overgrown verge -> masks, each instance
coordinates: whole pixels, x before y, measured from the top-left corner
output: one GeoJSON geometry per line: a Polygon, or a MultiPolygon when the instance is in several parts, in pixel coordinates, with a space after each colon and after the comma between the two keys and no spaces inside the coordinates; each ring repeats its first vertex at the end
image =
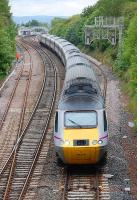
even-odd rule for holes
{"type": "Polygon", "coordinates": [[[6,75],[10,68],[12,62],[15,57],[15,41],[16,29],[11,17],[10,9],[9,5],[9,1],[7,0],[1,0],[0,3],[0,79],[4,79],[2,78],[6,75]]]}

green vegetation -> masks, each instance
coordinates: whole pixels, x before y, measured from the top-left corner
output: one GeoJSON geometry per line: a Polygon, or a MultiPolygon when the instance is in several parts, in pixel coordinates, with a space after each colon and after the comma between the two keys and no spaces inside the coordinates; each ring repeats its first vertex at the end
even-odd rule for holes
{"type": "Polygon", "coordinates": [[[36,20],[32,20],[26,23],[27,24],[23,24],[20,26],[32,27],[36,26],[40,26],[48,28],[48,24],[47,23],[43,23],[36,20]]]}
{"type": "Polygon", "coordinates": [[[15,26],[11,18],[10,8],[8,4],[9,3],[8,0],[1,0],[0,3],[0,79],[8,72],[12,62],[15,57],[15,35],[16,31],[15,30],[15,26]]]}
{"type": "Polygon", "coordinates": [[[82,41],[82,29],[80,28],[83,28],[79,25],[80,17],[79,15],[76,15],[72,17],[66,20],[67,19],[57,18],[53,19],[51,25],[51,33],[53,33],[58,36],[63,37],[70,41],[74,44],[77,45],[81,43],[82,41]]]}
{"type": "Polygon", "coordinates": [[[130,98],[130,104],[129,106],[135,115],[135,120],[137,125],[137,65],[137,13],[137,0],[99,0],[94,6],[90,6],[84,9],[82,13],[78,15],[73,16],[68,19],[64,19],[56,18],[52,21],[51,28],[51,33],[65,38],[85,51],[104,62],[112,66],[113,70],[118,74],[124,83],[124,89],[130,98]],[[84,47],[84,31],[85,25],[94,24],[94,18],[97,16],[116,16],[114,17],[124,16],[125,21],[125,25],[123,43],[122,49],[119,49],[118,45],[114,47],[109,42],[105,40],[99,41],[95,41],[88,47],[84,47]]]}

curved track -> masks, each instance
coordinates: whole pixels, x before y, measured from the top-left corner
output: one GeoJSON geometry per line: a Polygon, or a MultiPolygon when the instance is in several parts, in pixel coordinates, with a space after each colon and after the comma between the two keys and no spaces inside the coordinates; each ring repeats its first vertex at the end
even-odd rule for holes
{"type": "MultiPolygon", "coordinates": [[[[8,146],[11,146],[13,142],[9,143],[10,139],[12,142],[12,138],[14,135],[14,141],[15,143],[19,136],[23,126],[25,113],[26,109],[28,94],[31,80],[32,74],[32,65],[30,53],[27,48],[23,47],[29,56],[29,58],[28,59],[30,64],[26,67],[23,61],[22,64],[22,65],[20,70],[17,76],[13,90],[6,106],[6,108],[3,114],[2,119],[0,124],[1,134],[3,134],[2,129],[6,122],[6,120],[10,120],[8,118],[14,110],[14,104],[18,104],[19,103],[17,111],[18,113],[18,117],[16,120],[17,126],[14,134],[14,129],[10,130],[8,130],[8,134],[5,136],[5,140],[3,140],[1,147],[1,155],[3,158],[1,161],[0,166],[0,170],[1,170],[5,162],[5,161],[9,155],[11,151],[11,149],[10,147],[8,151],[8,146]],[[18,93],[21,88],[22,91],[20,92],[20,96],[18,93]],[[20,102],[18,100],[20,97],[20,102]],[[5,150],[6,148],[6,152],[5,150]]],[[[22,44],[18,44],[21,46],[22,46],[22,44]]],[[[2,135],[1,135],[2,137],[4,136],[2,135]]],[[[5,128],[4,131],[5,133],[5,128]]]]}
{"type": "Polygon", "coordinates": [[[55,100],[56,94],[56,87],[57,81],[56,70],[54,64],[48,55],[41,56],[46,66],[45,76],[45,80],[37,104],[29,122],[19,138],[12,152],[8,161],[5,166],[1,172],[0,179],[1,185],[4,186],[0,188],[0,195],[1,195],[0,199],[23,199],[28,183],[40,152],[41,147],[44,140],[45,136],[47,130],[55,100]],[[11,169],[8,164],[13,160],[11,169]],[[10,169],[10,175],[9,172],[9,167],[10,169]],[[6,183],[8,179],[8,184],[6,183]]]}
{"type": "MultiPolygon", "coordinates": [[[[32,45],[36,47],[34,48],[38,48],[43,52],[47,54],[51,57],[52,60],[54,60],[56,67],[57,65],[57,70],[58,80],[57,89],[56,104],[54,108],[53,114],[50,121],[49,127],[47,131],[46,138],[41,150],[41,152],[37,161],[37,164],[35,168],[29,185],[27,189],[27,191],[24,197],[24,200],[38,199],[38,193],[40,185],[41,180],[43,176],[43,172],[45,174],[48,170],[45,166],[45,162],[49,162],[46,160],[48,159],[49,151],[52,151],[50,150],[54,149],[53,138],[53,129],[54,119],[55,109],[57,108],[59,96],[60,96],[61,88],[63,86],[64,74],[64,69],[63,65],[57,57],[50,51],[40,45],[37,40],[31,39],[31,41],[28,37],[28,43],[29,41],[31,46],[32,45]]],[[[51,159],[52,160],[55,162],[55,158],[53,155],[51,159]]],[[[46,182],[43,184],[47,184],[46,182]]]]}
{"type": "MultiPolygon", "coordinates": [[[[24,130],[20,135],[7,162],[1,171],[0,176],[0,200],[7,199],[33,199],[34,195],[33,194],[25,198],[25,195],[33,173],[34,169],[36,169],[35,173],[36,177],[39,172],[39,168],[36,168],[36,163],[38,159],[47,132],[49,127],[49,124],[54,105],[56,94],[57,80],[56,67],[54,63],[48,54],[35,42],[33,44],[30,42],[24,41],[24,43],[29,45],[34,48],[40,53],[44,63],[46,64],[45,79],[37,103],[29,121],[24,130]]],[[[108,178],[104,174],[92,169],[89,171],[73,170],[67,167],[65,183],[65,187],[63,195],[63,200],[66,199],[73,200],[82,199],[86,200],[91,199],[99,199],[106,200],[110,199],[109,192],[108,182],[108,178]]],[[[106,91],[107,83],[104,78],[104,91],[103,93],[105,97],[106,91]]],[[[42,163],[45,158],[45,152],[47,152],[47,146],[45,146],[45,151],[41,158],[42,163]]],[[[50,140],[46,142],[49,144],[50,140]]],[[[34,182],[34,188],[35,186],[35,180],[34,182]]]]}

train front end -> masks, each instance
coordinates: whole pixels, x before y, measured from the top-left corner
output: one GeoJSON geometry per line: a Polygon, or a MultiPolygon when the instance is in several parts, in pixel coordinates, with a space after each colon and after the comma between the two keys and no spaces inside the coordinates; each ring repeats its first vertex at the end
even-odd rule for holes
{"type": "MultiPolygon", "coordinates": [[[[56,150],[57,153],[59,157],[64,163],[71,164],[93,164],[97,163],[104,157],[106,152],[107,152],[108,136],[107,129],[107,124],[105,112],[103,109],[95,110],[74,110],[69,108],[68,110],[64,111],[61,110],[57,112],[56,117],[54,139],[56,150]]],[[[75,100],[70,103],[75,107],[75,100]]],[[[77,101],[77,104],[82,104],[81,103],[79,98],[79,103],[77,101]]],[[[89,105],[88,101],[86,105],[89,105]]]]}

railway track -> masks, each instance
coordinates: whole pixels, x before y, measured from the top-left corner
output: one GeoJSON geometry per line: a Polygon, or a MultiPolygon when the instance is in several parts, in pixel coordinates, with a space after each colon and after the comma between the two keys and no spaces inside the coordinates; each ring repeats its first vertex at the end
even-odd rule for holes
{"type": "MultiPolygon", "coordinates": [[[[25,194],[24,199],[25,200],[37,199],[38,191],[40,186],[40,182],[42,177],[42,173],[46,174],[45,173],[45,169],[43,173],[43,168],[44,166],[50,150],[54,148],[53,141],[53,132],[54,116],[52,116],[50,122],[49,127],[47,131],[45,142],[44,142],[39,156],[37,162],[37,164],[33,172],[30,183],[25,194]]],[[[40,50],[42,55],[42,52],[48,54],[55,63],[56,66],[58,66],[57,68],[58,80],[56,96],[57,101],[55,103],[55,108],[57,107],[60,94],[61,87],[63,86],[62,83],[64,79],[64,70],[63,66],[60,62],[58,58],[50,51],[40,46],[37,41],[33,40],[33,41],[28,38],[27,42],[29,42],[29,44],[40,50]]],[[[51,160],[55,160],[55,159],[54,155],[51,159],[51,160]]],[[[44,184],[46,184],[45,182],[44,184]]],[[[54,112],[53,113],[54,115],[54,112]]]]}
{"type": "MultiPolygon", "coordinates": [[[[29,72],[27,76],[27,81],[26,88],[23,100],[23,105],[21,113],[20,121],[17,135],[16,142],[18,141],[19,137],[20,137],[24,122],[25,113],[26,109],[27,101],[30,85],[32,74],[32,70],[33,64],[30,50],[22,43],[18,42],[20,45],[21,46],[28,52],[29,58],[29,69],[28,73],[29,72]]],[[[16,161],[16,154],[17,148],[16,148],[13,155],[12,156],[8,168],[8,176],[6,177],[7,179],[6,178],[7,185],[5,185],[6,191],[5,190],[5,194],[3,198],[4,200],[6,197],[6,193],[8,192],[7,189],[8,190],[11,178],[14,168],[14,164],[16,161]]],[[[20,75],[23,76],[24,76],[24,74],[20,75]]],[[[28,66],[27,67],[28,69],[28,66]]],[[[26,74],[25,75],[26,77],[26,74]]]]}
{"type": "Polygon", "coordinates": [[[56,96],[56,90],[57,78],[56,69],[53,62],[48,55],[43,55],[42,54],[42,59],[46,66],[45,76],[45,80],[36,106],[32,115],[29,121],[14,147],[12,152],[7,162],[1,172],[0,177],[0,199],[23,199],[27,187],[32,174],[33,169],[34,169],[46,134],[48,127],[56,96]],[[12,168],[9,167],[9,164],[12,160],[12,168]],[[10,168],[10,174],[8,173],[10,168]],[[8,184],[7,182],[8,179],[8,184]],[[46,60],[45,57],[46,56],[46,60]]]}
{"type": "MultiPolygon", "coordinates": [[[[17,79],[15,83],[14,87],[8,102],[6,106],[6,108],[1,121],[0,126],[1,134],[3,133],[2,130],[2,129],[5,124],[5,122],[8,117],[9,114],[13,112],[14,102],[15,104],[18,100],[18,93],[20,88],[22,88],[21,95],[20,93],[21,103],[19,103],[20,107],[18,109],[18,116],[17,120],[18,128],[16,126],[16,129],[15,134],[13,130],[12,131],[12,137],[14,133],[14,141],[12,141],[13,140],[10,134],[8,134],[6,135],[6,139],[2,142],[1,149],[1,154],[0,154],[3,158],[2,160],[1,158],[0,169],[1,170],[7,158],[10,154],[9,152],[11,152],[11,146],[8,151],[4,149],[12,145],[10,142],[14,144],[18,138],[22,129],[24,121],[25,111],[26,111],[27,99],[30,85],[32,74],[32,67],[34,67],[30,64],[26,69],[26,67],[23,62],[19,73],[16,79],[17,79]],[[4,152],[5,150],[5,155],[4,157],[4,152]],[[24,86],[23,84],[24,81],[24,86]],[[25,77],[25,81],[24,79],[25,77]]],[[[29,56],[29,51],[24,47],[28,54],[29,56]]],[[[29,57],[29,63],[31,63],[31,57],[29,57]]],[[[11,132],[10,130],[9,133],[11,132]]]]}
{"type": "MultiPolygon", "coordinates": [[[[27,47],[22,44],[21,44],[26,50],[28,53],[30,62],[29,69],[28,73],[26,74],[25,75],[26,77],[27,75],[27,81],[24,96],[22,109],[21,114],[19,126],[18,130],[17,141],[20,136],[23,126],[25,114],[27,102],[28,95],[30,86],[30,84],[32,76],[32,72],[33,64],[32,60],[31,53],[27,47]]],[[[23,73],[22,76],[24,76],[24,75],[23,73]]]]}
{"type": "Polygon", "coordinates": [[[66,171],[67,175],[65,181],[65,186],[62,200],[109,200],[110,198],[109,188],[108,179],[107,175],[102,172],[102,170],[98,170],[98,168],[92,166],[90,167],[85,167],[84,166],[77,168],[78,167],[73,167],[69,168],[69,166],[66,171]]]}

